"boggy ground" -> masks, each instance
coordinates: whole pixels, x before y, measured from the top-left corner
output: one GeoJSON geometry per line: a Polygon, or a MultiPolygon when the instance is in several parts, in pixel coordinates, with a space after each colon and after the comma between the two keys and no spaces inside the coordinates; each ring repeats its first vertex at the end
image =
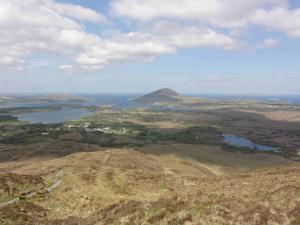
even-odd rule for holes
{"type": "MultiPolygon", "coordinates": [[[[289,161],[275,157],[283,166],[274,166],[270,168],[262,168],[257,170],[245,169],[240,170],[233,164],[217,162],[200,163],[193,159],[183,158],[170,152],[172,147],[182,150],[195,148],[195,146],[170,146],[163,155],[159,154],[141,153],[132,149],[113,149],[104,151],[84,153],[77,153],[57,159],[38,161],[24,161],[17,163],[2,163],[0,168],[10,170],[11,174],[30,174],[33,190],[40,183],[46,186],[61,180],[60,185],[48,192],[41,192],[31,198],[23,199],[16,203],[0,208],[0,218],[1,224],[13,225],[36,224],[62,225],[67,224],[77,225],[116,224],[203,224],[252,224],[262,225],[267,224],[300,224],[300,166],[289,161]]],[[[267,162],[274,162],[274,158],[267,159],[262,155],[261,160],[267,162]]],[[[16,175],[16,179],[30,179],[23,176],[16,175]]],[[[215,150],[207,149],[208,153],[215,150]]]]}
{"type": "Polygon", "coordinates": [[[291,158],[294,160],[300,160],[300,123],[296,121],[273,120],[263,115],[257,110],[254,112],[246,112],[238,108],[206,109],[200,109],[194,110],[163,110],[131,109],[115,111],[110,109],[101,109],[97,111],[92,115],[79,121],[62,124],[45,125],[39,124],[31,125],[17,122],[13,120],[9,121],[0,121],[0,161],[4,162],[8,160],[21,160],[34,157],[60,157],[77,152],[97,150],[101,148],[141,146],[164,143],[207,144],[222,145],[225,150],[235,151],[240,149],[233,148],[229,146],[225,146],[221,139],[221,134],[224,133],[236,134],[247,138],[257,143],[282,148],[282,155],[287,158],[291,158]],[[109,129],[108,132],[102,130],[109,129]]]}
{"type": "Polygon", "coordinates": [[[140,224],[225,225],[234,224],[265,225],[300,224],[300,180],[299,176],[300,124],[295,121],[274,120],[266,116],[266,110],[245,111],[245,108],[210,106],[194,110],[165,110],[131,109],[126,110],[98,109],[93,115],[80,120],[64,124],[42,125],[29,125],[7,117],[0,123],[0,224],[9,225],[30,225],[39,224],[59,225],[68,224],[81,225],[140,224]],[[235,148],[223,144],[220,135],[224,132],[244,136],[260,144],[272,145],[284,148],[282,153],[261,153],[251,150],[235,148]]]}

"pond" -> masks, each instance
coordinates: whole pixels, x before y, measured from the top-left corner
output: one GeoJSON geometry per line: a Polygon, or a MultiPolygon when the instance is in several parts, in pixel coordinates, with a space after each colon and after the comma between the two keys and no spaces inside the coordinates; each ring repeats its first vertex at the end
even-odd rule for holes
{"type": "Polygon", "coordinates": [[[279,152],[281,148],[275,147],[264,145],[262,145],[254,143],[248,139],[243,137],[235,136],[237,135],[227,134],[223,134],[223,141],[228,144],[233,146],[250,148],[251,149],[263,151],[270,151],[279,152]]]}
{"type": "Polygon", "coordinates": [[[74,120],[82,118],[91,114],[92,113],[87,110],[82,108],[72,109],[74,108],[61,108],[63,109],[53,111],[37,112],[29,113],[17,114],[13,115],[19,119],[17,120],[33,123],[42,123],[44,124],[59,123],[74,120]]]}

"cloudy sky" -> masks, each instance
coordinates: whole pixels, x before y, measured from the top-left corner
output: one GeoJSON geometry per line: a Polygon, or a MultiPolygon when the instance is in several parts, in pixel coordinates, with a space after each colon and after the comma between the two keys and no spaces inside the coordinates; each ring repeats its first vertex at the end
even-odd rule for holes
{"type": "Polygon", "coordinates": [[[300,94],[300,0],[294,0],[89,0],[0,0],[0,92],[65,92],[88,93],[141,93],[164,87],[169,87],[181,92],[190,93],[260,94],[300,94]]]}

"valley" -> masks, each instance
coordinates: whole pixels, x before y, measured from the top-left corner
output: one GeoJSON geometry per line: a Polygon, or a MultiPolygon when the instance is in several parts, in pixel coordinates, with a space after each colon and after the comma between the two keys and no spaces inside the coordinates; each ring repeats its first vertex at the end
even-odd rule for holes
{"type": "Polygon", "coordinates": [[[91,114],[76,120],[59,123],[31,123],[19,121],[9,113],[12,109],[2,109],[0,127],[0,222],[7,225],[42,224],[57,225],[116,224],[176,224],[180,225],[217,224],[288,224],[297,225],[300,220],[300,178],[300,126],[299,122],[269,117],[270,113],[279,112],[300,112],[300,107],[294,104],[242,100],[225,102],[207,100],[170,102],[165,99],[161,102],[156,95],[155,101],[142,107],[130,108],[118,108],[106,105],[91,107],[87,107],[91,114]],[[231,134],[248,139],[257,144],[278,147],[281,151],[267,151],[226,144],[222,134],[231,134]]]}

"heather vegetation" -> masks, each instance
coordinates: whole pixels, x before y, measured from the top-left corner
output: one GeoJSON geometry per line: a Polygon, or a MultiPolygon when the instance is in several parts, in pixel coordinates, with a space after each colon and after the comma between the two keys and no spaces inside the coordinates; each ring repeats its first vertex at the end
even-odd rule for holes
{"type": "Polygon", "coordinates": [[[300,193],[299,166],[299,124],[295,122],[269,119],[261,114],[260,105],[256,112],[250,112],[241,107],[242,103],[230,105],[230,109],[219,103],[205,103],[204,110],[193,102],[192,106],[183,104],[181,99],[179,109],[174,108],[174,102],[166,107],[119,109],[111,107],[95,107],[92,114],[81,119],[62,123],[46,124],[34,124],[18,121],[10,112],[17,113],[25,109],[3,109],[0,118],[0,223],[7,225],[38,225],[47,224],[51,225],[142,224],[195,225],[226,224],[277,225],[285,224],[294,225],[299,223],[299,201],[300,193]],[[257,143],[280,147],[280,151],[265,151],[226,144],[223,139],[223,133],[230,133],[248,138],[257,143]]]}

